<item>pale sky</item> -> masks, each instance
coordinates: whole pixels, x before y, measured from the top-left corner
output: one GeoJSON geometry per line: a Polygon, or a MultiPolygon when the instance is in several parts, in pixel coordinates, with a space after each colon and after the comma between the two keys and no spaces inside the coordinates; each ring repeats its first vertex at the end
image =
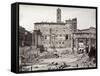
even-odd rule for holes
{"type": "Polygon", "coordinates": [[[77,20],[77,28],[80,29],[85,29],[91,27],[91,26],[96,27],[96,10],[94,9],[80,8],[64,7],[58,7],[48,6],[44,6],[28,5],[20,5],[19,12],[19,22],[20,26],[24,27],[26,30],[30,31],[34,30],[34,23],[37,22],[56,22],[56,18],[57,14],[56,16],[57,10],[56,12],[57,8],[60,8],[61,10],[61,16],[62,22],[65,22],[65,20],[75,18],[76,16],[77,20]]]}

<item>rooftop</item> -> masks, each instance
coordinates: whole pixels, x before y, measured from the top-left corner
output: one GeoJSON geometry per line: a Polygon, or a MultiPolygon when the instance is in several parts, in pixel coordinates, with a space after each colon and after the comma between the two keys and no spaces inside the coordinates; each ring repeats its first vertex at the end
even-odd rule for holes
{"type": "Polygon", "coordinates": [[[67,23],[61,22],[62,23],[52,22],[37,22],[33,24],[44,24],[55,25],[55,24],[60,25],[65,25],[67,23]]]}

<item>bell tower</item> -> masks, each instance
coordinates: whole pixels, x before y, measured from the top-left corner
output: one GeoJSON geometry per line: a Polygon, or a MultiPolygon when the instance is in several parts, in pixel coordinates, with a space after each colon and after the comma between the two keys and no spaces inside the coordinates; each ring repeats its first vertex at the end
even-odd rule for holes
{"type": "Polygon", "coordinates": [[[61,9],[59,7],[57,10],[57,23],[61,23],[61,9]]]}

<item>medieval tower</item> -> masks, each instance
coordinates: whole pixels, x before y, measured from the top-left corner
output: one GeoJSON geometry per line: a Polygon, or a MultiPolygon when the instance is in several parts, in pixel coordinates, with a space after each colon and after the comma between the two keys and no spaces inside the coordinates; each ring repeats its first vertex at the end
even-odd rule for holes
{"type": "Polygon", "coordinates": [[[59,7],[57,10],[57,23],[61,23],[61,9],[59,7]]]}

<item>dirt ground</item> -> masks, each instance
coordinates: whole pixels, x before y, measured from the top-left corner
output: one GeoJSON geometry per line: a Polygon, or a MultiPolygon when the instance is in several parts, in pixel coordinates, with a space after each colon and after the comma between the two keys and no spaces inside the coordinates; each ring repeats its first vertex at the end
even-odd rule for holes
{"type": "Polygon", "coordinates": [[[22,48],[20,48],[21,53],[19,54],[22,54],[24,56],[23,52],[22,51],[22,50],[26,49],[29,51],[24,50],[26,51],[24,52],[28,54],[25,54],[26,58],[27,59],[24,59],[28,61],[24,62],[28,64],[29,62],[29,65],[22,66],[21,69],[23,71],[29,71],[44,70],[50,70],[59,69],[63,69],[78,68],[83,68],[96,67],[96,65],[97,64],[93,63],[92,59],[90,62],[88,55],[86,54],[76,54],[78,55],[70,54],[64,54],[58,57],[54,56],[53,55],[53,54],[48,55],[50,54],[48,53],[43,53],[47,55],[46,56],[44,55],[39,57],[38,55],[38,57],[31,53],[32,52],[29,47],[25,47],[24,49],[22,48]],[[31,58],[29,57],[32,56],[31,58]],[[49,56],[51,57],[48,57],[49,56]]]}

